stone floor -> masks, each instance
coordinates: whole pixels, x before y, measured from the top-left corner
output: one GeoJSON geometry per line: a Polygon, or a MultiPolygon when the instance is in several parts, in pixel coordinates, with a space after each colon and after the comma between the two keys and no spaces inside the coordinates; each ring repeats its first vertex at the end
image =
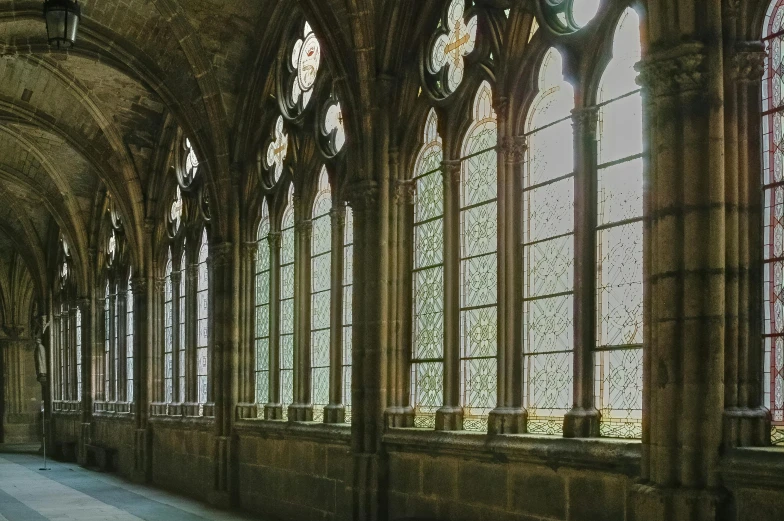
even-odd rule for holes
{"type": "Polygon", "coordinates": [[[216,510],[198,502],[146,486],[129,483],[113,475],[89,471],[76,465],[48,461],[49,471],[42,471],[43,462],[41,457],[0,445],[0,521],[141,521],[235,521],[257,519],[239,514],[216,510]]]}

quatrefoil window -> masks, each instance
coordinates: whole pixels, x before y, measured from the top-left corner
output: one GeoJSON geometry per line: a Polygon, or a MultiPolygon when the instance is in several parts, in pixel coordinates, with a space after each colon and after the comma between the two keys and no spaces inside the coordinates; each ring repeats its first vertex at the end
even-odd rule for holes
{"type": "Polygon", "coordinates": [[[303,109],[307,106],[312,96],[314,86],[321,61],[321,51],[320,44],[307,21],[304,26],[303,37],[297,40],[292,51],[291,62],[292,69],[295,73],[292,86],[291,97],[292,104],[303,109]]]}
{"type": "Polygon", "coordinates": [[[266,159],[266,167],[272,170],[273,176],[273,182],[276,183],[282,174],[284,162],[287,156],[288,148],[288,136],[284,131],[284,126],[283,119],[280,115],[277,120],[273,134],[273,139],[267,150],[266,159]]]}
{"type": "Polygon", "coordinates": [[[430,73],[436,76],[441,76],[442,87],[448,94],[454,92],[461,83],[465,73],[465,58],[472,53],[476,46],[478,20],[476,15],[472,16],[466,23],[465,16],[465,0],[453,0],[449,5],[444,18],[444,25],[447,31],[438,35],[433,42],[429,65],[430,73]]]}
{"type": "Polygon", "coordinates": [[[565,34],[574,33],[589,23],[595,16],[600,6],[601,0],[540,0],[540,4],[543,15],[548,25],[552,31],[558,34],[565,34]]]}
{"type": "Polygon", "coordinates": [[[176,234],[179,230],[181,223],[183,211],[183,202],[179,185],[176,189],[176,195],[174,200],[171,206],[170,213],[170,221],[172,225],[173,231],[176,234]]]}
{"type": "Polygon", "coordinates": [[[345,143],[346,139],[343,116],[342,109],[340,103],[336,102],[328,107],[325,117],[324,126],[325,134],[329,139],[332,152],[336,154],[342,149],[345,143]]]}

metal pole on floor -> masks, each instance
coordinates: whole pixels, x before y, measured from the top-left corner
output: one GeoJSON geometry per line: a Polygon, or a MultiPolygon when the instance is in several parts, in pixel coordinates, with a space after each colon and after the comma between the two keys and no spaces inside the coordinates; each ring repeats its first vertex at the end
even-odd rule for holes
{"type": "Polygon", "coordinates": [[[41,471],[46,471],[50,470],[47,465],[47,450],[46,427],[46,421],[44,407],[44,401],[42,401],[41,411],[42,413],[42,422],[43,444],[43,450],[44,464],[43,468],[38,469],[41,471]]]}

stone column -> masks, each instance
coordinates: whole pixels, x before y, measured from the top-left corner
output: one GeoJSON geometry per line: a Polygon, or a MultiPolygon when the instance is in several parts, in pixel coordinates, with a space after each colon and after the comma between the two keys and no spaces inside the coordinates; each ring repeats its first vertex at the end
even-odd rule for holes
{"type": "Polygon", "coordinates": [[[199,416],[197,380],[197,369],[198,307],[197,299],[198,281],[198,252],[199,242],[195,241],[191,245],[190,240],[186,246],[187,267],[184,275],[186,276],[185,327],[185,396],[179,398],[183,403],[186,416],[199,416]]]}
{"type": "MultiPolygon", "coordinates": [[[[726,338],[726,286],[733,274],[726,269],[726,219],[732,204],[728,202],[724,156],[725,149],[723,67],[721,43],[721,2],[678,1],[677,6],[656,5],[654,15],[648,19],[651,52],[640,65],[641,81],[647,103],[644,127],[649,159],[646,175],[645,228],[645,326],[644,405],[645,412],[641,482],[633,487],[629,504],[637,521],[715,521],[722,501],[718,463],[722,439],[724,388],[724,346],[726,338]]],[[[655,4],[671,4],[663,0],[655,4]]]]}
{"type": "Polygon", "coordinates": [[[727,59],[725,78],[725,125],[726,145],[725,149],[728,204],[735,206],[728,211],[726,240],[727,248],[726,256],[728,273],[735,272],[737,277],[729,278],[726,292],[727,312],[727,340],[725,346],[724,447],[761,446],[770,444],[770,420],[768,411],[761,402],[762,333],[762,278],[758,259],[764,245],[754,230],[761,230],[762,209],[760,205],[762,198],[759,173],[761,169],[758,154],[751,152],[761,150],[759,141],[761,116],[757,109],[765,56],[764,47],[758,42],[738,42],[735,38],[738,11],[730,11],[725,18],[727,33],[725,40],[725,55],[727,59]]]}
{"type": "Polygon", "coordinates": [[[282,411],[280,385],[280,318],[281,314],[280,301],[280,287],[281,265],[280,259],[281,247],[281,232],[269,232],[268,238],[270,250],[270,344],[269,350],[270,354],[269,366],[270,370],[269,381],[269,403],[264,405],[264,418],[270,420],[283,419],[282,411]]]}
{"type": "Polygon", "coordinates": [[[0,369],[3,375],[0,389],[2,404],[0,408],[0,419],[3,437],[0,442],[6,444],[35,442],[41,440],[41,430],[40,417],[42,392],[46,391],[46,381],[39,383],[36,372],[34,339],[23,337],[25,327],[15,324],[3,326],[5,331],[10,337],[0,340],[0,369]]]}
{"type": "Polygon", "coordinates": [[[154,297],[153,287],[145,276],[137,276],[131,282],[134,315],[133,320],[133,390],[135,407],[134,412],[135,427],[134,438],[134,464],[132,476],[135,481],[145,481],[151,469],[151,452],[150,448],[151,432],[146,431],[150,405],[153,399],[151,383],[153,379],[151,361],[153,352],[151,342],[150,316],[152,313],[150,305],[154,297]]]}
{"type": "MultiPolygon", "coordinates": [[[[412,279],[413,259],[411,234],[413,229],[414,200],[417,183],[413,180],[396,179],[394,183],[394,206],[390,209],[393,214],[390,245],[392,263],[389,274],[394,278],[394,293],[390,294],[391,311],[393,315],[390,342],[389,378],[390,404],[385,413],[387,427],[414,427],[414,412],[410,396],[410,363],[412,348],[412,279]]],[[[397,166],[397,156],[394,164],[397,166]]]]}
{"type": "Polygon", "coordinates": [[[258,244],[254,242],[248,242],[242,245],[241,252],[240,280],[238,297],[241,301],[240,310],[242,317],[242,323],[245,327],[239,331],[238,358],[238,401],[236,416],[241,419],[257,418],[260,412],[258,408],[264,404],[256,404],[255,383],[255,369],[256,365],[255,348],[255,305],[255,289],[256,265],[258,250],[258,244]]]}
{"type": "Polygon", "coordinates": [[[460,403],[460,270],[460,198],[461,162],[457,160],[446,160],[441,163],[444,180],[444,373],[443,377],[444,385],[443,406],[436,412],[436,430],[463,430],[463,409],[460,403]]]}
{"type": "Polygon", "coordinates": [[[330,359],[329,402],[324,411],[324,423],[345,423],[345,405],[343,401],[343,320],[344,304],[343,300],[344,248],[346,209],[342,203],[338,203],[330,210],[331,228],[331,264],[330,321],[330,359]]]}
{"type": "Polygon", "coordinates": [[[303,217],[308,214],[301,198],[296,196],[294,202],[296,219],[295,224],[295,254],[294,275],[295,279],[294,296],[294,375],[293,379],[294,385],[293,402],[288,408],[288,421],[313,421],[313,407],[311,403],[311,392],[312,378],[311,365],[311,268],[312,232],[312,219],[303,217]]]}
{"type": "MultiPolygon", "coordinates": [[[[527,432],[527,413],[522,402],[522,380],[523,370],[521,318],[522,314],[522,287],[520,283],[522,272],[522,229],[519,216],[522,198],[522,167],[527,144],[524,136],[513,137],[507,136],[501,140],[501,152],[498,156],[498,231],[497,235],[498,304],[497,366],[498,370],[497,407],[489,413],[488,432],[492,434],[515,434],[527,432]]],[[[498,104],[499,128],[502,133],[506,132],[505,122],[508,105],[505,101],[498,104]]]]}
{"type": "Polygon", "coordinates": [[[574,277],[574,360],[573,407],[564,417],[564,437],[597,437],[600,431],[600,412],[595,408],[594,393],[594,349],[596,345],[596,280],[597,258],[596,238],[597,218],[597,144],[596,133],[598,122],[598,108],[594,106],[573,110],[575,164],[575,229],[574,242],[575,254],[574,277]]]}

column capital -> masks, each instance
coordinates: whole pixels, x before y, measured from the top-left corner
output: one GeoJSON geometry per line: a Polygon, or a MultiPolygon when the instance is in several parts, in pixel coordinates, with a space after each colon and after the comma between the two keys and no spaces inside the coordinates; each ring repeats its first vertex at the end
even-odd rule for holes
{"type": "Polygon", "coordinates": [[[270,232],[267,236],[268,241],[271,249],[275,250],[274,249],[279,247],[281,243],[282,233],[280,232],[270,232]]]}
{"type": "Polygon", "coordinates": [[[232,242],[224,242],[210,246],[209,255],[209,262],[214,267],[227,265],[233,255],[234,245],[232,242]]]}
{"type": "Polygon", "coordinates": [[[80,310],[84,313],[88,312],[91,306],[92,300],[88,297],[81,297],[77,299],[76,303],[80,310]]]}
{"type": "Polygon", "coordinates": [[[394,198],[396,203],[402,205],[409,205],[413,204],[416,193],[416,182],[413,180],[394,180],[394,198]]]}
{"type": "Polygon", "coordinates": [[[457,185],[461,182],[462,162],[459,160],[443,160],[441,163],[443,176],[445,184],[452,184],[457,185]]]}
{"type": "Polygon", "coordinates": [[[763,44],[759,42],[745,42],[738,42],[730,59],[729,68],[730,77],[738,83],[747,84],[757,84],[761,82],[763,76],[765,59],[767,55],[763,44]]]}
{"type": "Polygon", "coordinates": [[[686,92],[700,91],[704,92],[707,82],[707,55],[705,51],[705,45],[701,42],[692,40],[681,43],[671,47],[651,54],[635,66],[639,74],[637,83],[651,92],[654,97],[673,95],[686,92]]]}
{"type": "Polygon", "coordinates": [[[501,151],[505,156],[507,160],[515,164],[520,164],[524,161],[526,153],[528,149],[528,141],[527,136],[523,135],[518,136],[506,136],[503,140],[500,147],[501,151]]]}
{"type": "Polygon", "coordinates": [[[330,210],[330,218],[331,216],[333,226],[335,225],[344,226],[346,219],[346,208],[342,205],[334,207],[330,210]]]}
{"type": "Polygon", "coordinates": [[[305,219],[299,221],[295,223],[295,231],[296,231],[302,234],[311,234],[313,226],[313,221],[310,219],[305,219]]]}
{"type": "Polygon", "coordinates": [[[596,106],[591,106],[587,107],[579,108],[571,111],[573,128],[579,134],[595,138],[598,124],[599,112],[599,108],[596,106]]]}
{"type": "Polygon", "coordinates": [[[369,210],[377,206],[379,194],[378,183],[372,180],[363,180],[352,184],[349,188],[348,198],[350,206],[356,211],[364,211],[369,210]]]}
{"type": "Polygon", "coordinates": [[[242,244],[242,253],[245,259],[252,260],[250,261],[255,261],[257,257],[258,253],[258,243],[254,242],[246,242],[242,244]]]}
{"type": "Polygon", "coordinates": [[[132,278],[131,283],[131,290],[134,295],[145,294],[147,287],[147,281],[146,277],[141,276],[132,278]]]}
{"type": "MultiPolygon", "coordinates": [[[[154,280],[154,288],[156,292],[161,292],[165,289],[166,279],[164,278],[159,278],[154,280]]],[[[172,282],[174,282],[174,279],[172,279],[172,282]]],[[[173,273],[172,276],[174,275],[173,273]]]]}

